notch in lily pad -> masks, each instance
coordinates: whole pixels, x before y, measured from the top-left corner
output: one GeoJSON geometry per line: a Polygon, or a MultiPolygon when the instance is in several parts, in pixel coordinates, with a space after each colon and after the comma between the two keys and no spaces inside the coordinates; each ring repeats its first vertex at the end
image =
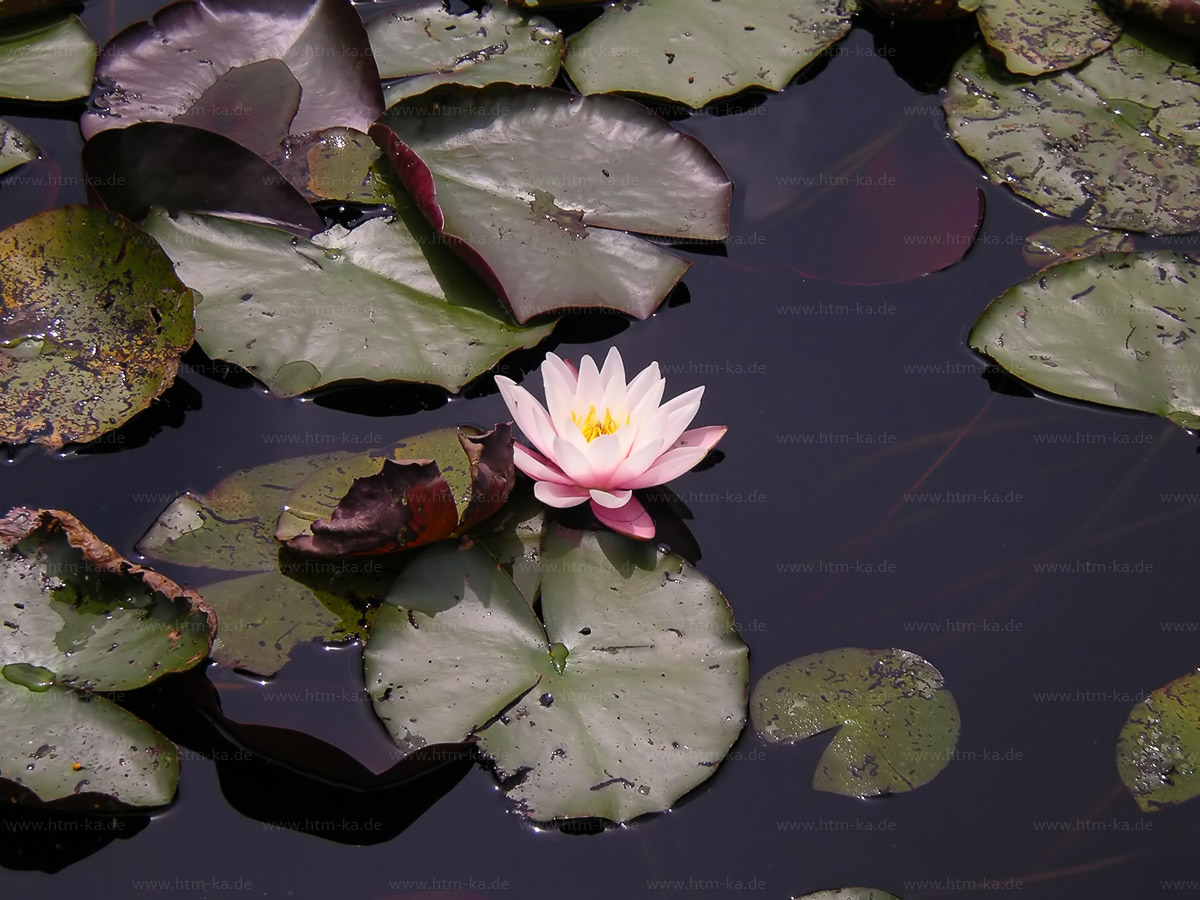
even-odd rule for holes
{"type": "Polygon", "coordinates": [[[847,648],[804,656],[771,670],[760,679],[750,698],[750,717],[760,736],[769,743],[794,743],[833,729],[838,729],[822,756],[812,781],[815,789],[849,796],[868,797],[909,791],[928,783],[948,764],[957,745],[960,728],[959,710],[938,669],[916,654],[900,649],[874,650],[847,648]]]}
{"type": "Polygon", "coordinates": [[[288,498],[275,535],[292,550],[324,558],[391,553],[459,535],[500,509],[507,500],[515,481],[511,424],[501,424],[482,434],[474,429],[444,429],[421,436],[406,447],[394,449],[391,458],[359,457],[351,463],[335,464],[309,476],[288,498]]]}
{"type": "Polygon", "coordinates": [[[743,729],[748,681],[747,648],[736,632],[729,604],[709,580],[678,557],[610,532],[578,532],[550,525],[540,550],[541,619],[510,577],[479,544],[466,549],[444,544],[422,550],[394,585],[370,635],[364,655],[366,683],[377,712],[404,753],[433,745],[476,741],[522,815],[538,822],[591,816],[621,822],[664,809],[711,776],[743,729]]]}
{"type": "Polygon", "coordinates": [[[216,629],[216,617],[197,595],[151,570],[127,561],[65,511],[16,508],[0,521],[0,608],[0,783],[19,802],[79,810],[113,809],[166,805],[174,795],[179,773],[179,753],[169,739],[97,691],[127,691],[150,684],[166,674],[188,670],[206,658],[216,629]]]}

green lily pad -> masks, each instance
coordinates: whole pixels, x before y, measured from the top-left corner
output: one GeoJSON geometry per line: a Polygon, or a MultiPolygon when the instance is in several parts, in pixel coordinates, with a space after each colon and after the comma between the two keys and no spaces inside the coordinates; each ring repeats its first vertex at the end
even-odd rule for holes
{"type": "Polygon", "coordinates": [[[210,358],[231,361],[247,369],[279,396],[291,397],[324,385],[350,380],[427,382],[455,392],[515,349],[533,346],[549,334],[554,323],[525,328],[512,325],[485,288],[439,244],[423,242],[401,219],[370,219],[351,231],[337,225],[309,241],[284,231],[212,216],[179,214],[176,218],[155,210],[144,226],[169,254],[182,280],[204,297],[196,308],[197,340],[210,358]]]}
{"type": "Polygon", "coordinates": [[[1116,229],[1174,234],[1200,230],[1200,137],[1193,125],[1200,117],[1200,70],[1189,64],[1181,48],[1171,47],[1163,39],[1139,40],[1126,33],[1108,49],[1075,69],[1031,79],[1009,73],[975,46],[958,61],[944,101],[950,132],[965,151],[981,163],[994,183],[1001,183],[1055,215],[1072,216],[1081,212],[1087,224],[1116,229]]]}
{"type": "Polygon", "coordinates": [[[168,673],[190,669],[208,654],[216,619],[195,593],[184,589],[159,574],[126,561],[67,513],[16,508],[0,521],[0,577],[3,581],[4,626],[0,631],[0,666],[34,667],[45,673],[50,682],[90,690],[121,691],[141,687],[168,673]]]}
{"type": "Polygon", "coordinates": [[[879,889],[860,887],[850,887],[846,888],[823,890],[793,898],[793,900],[900,900],[894,895],[879,889]]]}
{"type": "Polygon", "coordinates": [[[699,142],[678,132],[637,102],[610,96],[578,97],[550,88],[499,85],[477,88],[450,85],[393,106],[370,131],[385,150],[424,214],[499,294],[519,323],[557,309],[596,307],[616,309],[642,319],[651,315],[690,264],[628,231],[687,240],[720,240],[727,236],[731,184],[717,162],[699,142]]]}
{"type": "Polygon", "coordinates": [[[1200,314],[1196,293],[1200,272],[1190,259],[1164,251],[1132,254],[1104,254],[1058,265],[1009,289],[986,308],[968,335],[969,344],[1029,384],[1067,397],[1162,415],[1186,428],[1200,428],[1200,342],[1196,329],[1200,314]]]}
{"type": "Polygon", "coordinates": [[[377,610],[394,576],[390,569],[377,562],[342,561],[320,564],[289,556],[281,559],[276,570],[237,577],[202,586],[204,599],[218,614],[220,625],[211,656],[220,665],[269,677],[281,669],[297,646],[312,641],[333,644],[365,639],[377,610]]]}
{"type": "Polygon", "coordinates": [[[436,240],[436,236],[404,189],[390,163],[380,149],[367,134],[350,129],[335,128],[313,133],[291,142],[287,158],[276,161],[280,170],[295,187],[303,192],[312,200],[334,199],[366,204],[384,204],[398,206],[397,213],[419,239],[436,240]]]}
{"type": "Polygon", "coordinates": [[[17,128],[4,120],[0,118],[0,175],[26,162],[32,161],[38,157],[40,151],[30,138],[17,128]]]}
{"type": "Polygon", "coordinates": [[[42,19],[5,26],[0,31],[0,97],[41,101],[65,101],[87,96],[91,89],[97,56],[97,47],[89,32],[77,15],[47,20],[42,19]]]}
{"type": "Polygon", "coordinates": [[[1134,707],[1121,731],[1117,746],[1117,763],[1121,778],[1143,811],[1155,811],[1163,807],[1188,800],[1200,795],[1200,671],[1194,671],[1152,692],[1134,707]]]}
{"type": "Polygon", "coordinates": [[[858,798],[912,790],[929,782],[948,764],[956,746],[960,728],[958,709],[938,670],[916,654],[902,650],[870,650],[847,648],[801,657],[771,670],[759,680],[750,698],[750,717],[761,738],[772,743],[795,743],[833,729],[839,729],[822,756],[812,784],[816,789],[858,798]]]}
{"type": "Polygon", "coordinates": [[[155,572],[127,561],[70,515],[59,511],[16,508],[0,521],[0,621],[0,779],[16,787],[16,801],[52,803],[78,809],[164,805],[172,799],[178,779],[179,755],[172,742],[115,703],[90,692],[134,690],[170,673],[192,668],[207,656],[216,627],[215,614],[194,594],[155,572]]]}
{"type": "Polygon", "coordinates": [[[545,507],[533,497],[532,491],[519,485],[499,513],[485,526],[472,530],[471,538],[488,551],[525,597],[531,606],[535,605],[540,595],[542,539],[545,526],[545,507]]]}
{"type": "Polygon", "coordinates": [[[541,562],[543,624],[510,578],[482,548],[431,547],[423,551],[397,581],[376,622],[365,650],[365,677],[377,712],[403,751],[475,738],[523,815],[538,821],[597,816],[619,822],[665,809],[712,774],[744,726],[748,649],[735,632],[729,605],[710,582],[679,558],[611,533],[574,532],[555,527],[546,537],[541,562]]]}
{"type": "Polygon", "coordinates": [[[562,65],[583,94],[619,91],[637,92],[677,100],[695,108],[753,86],[781,90],[801,70],[850,31],[852,15],[858,8],[857,0],[725,0],[698,4],[695,0],[644,0],[638,3],[618,3],[609,7],[599,18],[570,39],[562,65]]]}
{"type": "Polygon", "coordinates": [[[497,8],[485,4],[479,12],[450,13],[440,0],[426,0],[420,6],[380,15],[367,23],[367,32],[382,79],[404,79],[384,86],[385,107],[446,82],[481,86],[496,82],[549,86],[556,78],[565,44],[560,30],[543,17],[523,15],[502,5],[497,8]]]}
{"type": "Polygon", "coordinates": [[[504,423],[483,434],[474,428],[441,429],[411,438],[382,453],[362,455],[325,467],[306,478],[288,497],[276,531],[276,538],[294,550],[320,557],[338,559],[356,555],[389,553],[456,536],[491,515],[505,504],[515,480],[511,426],[504,423]]]}
{"type": "Polygon", "coordinates": [[[213,126],[251,148],[264,142],[264,129],[285,125],[284,133],[299,135],[340,125],[364,131],[382,110],[382,94],[365,29],[352,5],[344,0],[209,0],[177,3],[160,10],[153,20],[125,29],[107,44],[96,71],[98,90],[80,125],[87,139],[102,131],[146,121],[184,121],[202,127],[213,126]],[[294,92],[276,66],[255,65],[270,60],[283,62],[300,90],[294,92]],[[253,67],[252,73],[235,71],[253,67]]]}
{"type": "Polygon", "coordinates": [[[167,255],[129,220],[95,207],[71,206],[46,211],[0,232],[0,381],[6,400],[0,415],[0,442],[14,444],[34,441],[56,450],[66,443],[90,441],[123,424],[147,406],[173,382],[182,353],[193,343],[193,294],[176,278],[167,255]]]}
{"type": "Polygon", "coordinates": [[[312,473],[332,464],[358,456],[350,452],[337,452],[289,459],[234,472],[206,493],[184,493],[173,501],[138,542],[136,550],[150,559],[182,565],[229,571],[269,571],[277,568],[280,548],[274,537],[277,520],[292,489],[312,473]]]}
{"type": "Polygon", "coordinates": [[[1135,247],[1133,239],[1128,233],[1090,227],[1085,225],[1068,224],[1048,226],[1028,236],[1022,246],[1022,258],[1030,266],[1040,269],[1077,259],[1112,252],[1132,252],[1135,247]]]}
{"type": "Polygon", "coordinates": [[[1006,67],[1016,73],[1035,75],[1070,68],[1108,48],[1121,32],[1121,26],[1112,20],[1097,0],[983,0],[977,12],[980,29],[986,42],[1003,56],[1006,67]]]}
{"type": "Polygon", "coordinates": [[[180,768],[180,753],[173,743],[148,724],[108,699],[55,683],[39,690],[9,681],[7,668],[0,672],[0,781],[9,781],[41,802],[78,809],[117,807],[151,807],[167,805],[175,794],[180,768]]]}

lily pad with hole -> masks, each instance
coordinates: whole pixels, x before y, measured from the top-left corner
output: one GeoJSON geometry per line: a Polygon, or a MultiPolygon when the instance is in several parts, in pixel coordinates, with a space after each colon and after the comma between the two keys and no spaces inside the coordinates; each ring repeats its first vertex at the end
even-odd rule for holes
{"type": "Polygon", "coordinates": [[[982,0],[977,13],[980,29],[986,42],[1002,56],[1009,71],[1022,74],[1037,75],[1070,68],[1107,49],[1121,33],[1121,25],[1112,20],[1099,0],[982,0]]]}
{"type": "Polygon", "coordinates": [[[758,682],[750,698],[750,717],[760,736],[769,743],[794,743],[834,729],[838,730],[822,755],[813,779],[815,789],[859,798],[909,791],[928,783],[948,764],[957,745],[960,727],[958,708],[939,671],[928,662],[910,651],[847,648],[804,656],[768,671],[758,682]]]}
{"type": "Polygon", "coordinates": [[[403,381],[431,383],[456,392],[514,350],[535,345],[552,331],[554,322],[528,327],[514,326],[482,283],[441,244],[424,240],[422,222],[412,231],[403,217],[370,219],[351,231],[337,225],[308,241],[281,230],[211,216],[180,213],[176,218],[155,210],[144,225],[172,258],[180,278],[203,296],[196,309],[197,340],[210,358],[235,362],[264,382],[276,395],[290,397],[339,381],[403,381]]]}
{"type": "MultiPolygon", "coordinates": [[[[152,20],[127,28],[106,45],[96,72],[97,90],[80,126],[88,139],[101,131],[147,121],[179,121],[185,116],[193,124],[218,124],[218,131],[244,133],[237,120],[290,120],[284,133],[298,135],[340,125],[364,131],[383,109],[382,94],[369,43],[358,14],[347,0],[191,0],[166,6],[152,20]],[[276,66],[258,67],[254,78],[239,70],[270,60],[283,62],[299,87],[299,104],[293,116],[279,116],[280,109],[291,111],[296,92],[282,100],[279,91],[290,94],[276,66]],[[231,107],[228,116],[203,107],[228,106],[221,98],[233,98],[235,87],[255,89],[249,97],[241,93],[242,113],[231,107]]],[[[263,139],[260,127],[250,129],[255,144],[263,139]]]]}
{"type": "Polygon", "coordinates": [[[698,108],[709,102],[755,86],[781,91],[798,72],[849,32],[853,13],[858,9],[857,0],[728,0],[700,3],[691,0],[644,0],[638,3],[619,3],[609,6],[601,16],[570,39],[563,65],[578,88],[585,94],[625,91],[670,98],[698,108]]]}
{"type": "Polygon", "coordinates": [[[678,242],[720,240],[727,236],[731,184],[718,163],[698,141],[682,134],[635,101],[611,96],[578,97],[555,89],[500,85],[476,88],[446,85],[392,107],[371,130],[430,222],[500,295],[518,323],[558,309],[598,307],[620,310],[641,319],[650,316],[689,267],[688,262],[629,232],[664,236],[678,242]]]}
{"type": "Polygon", "coordinates": [[[98,47],[78,16],[72,15],[64,18],[36,19],[6,25],[0,29],[0,98],[41,101],[65,101],[87,96],[92,87],[98,47]]]}
{"type": "Polygon", "coordinates": [[[382,453],[366,454],[327,466],[309,476],[292,491],[279,518],[276,538],[295,551],[319,557],[338,559],[349,556],[391,553],[458,535],[492,515],[505,504],[515,480],[511,426],[504,423],[485,433],[465,428],[440,429],[411,438],[382,453]]]}
{"type": "Polygon", "coordinates": [[[477,740],[521,814],[536,821],[598,816],[618,823],[664,809],[711,776],[744,726],[748,650],[736,633],[728,604],[710,581],[680,558],[611,533],[576,532],[554,526],[546,536],[541,561],[541,621],[513,582],[484,549],[441,545],[423,550],[395,584],[375,623],[365,651],[366,682],[377,713],[406,753],[428,745],[477,740]]]}
{"type": "Polygon", "coordinates": [[[1117,763],[1121,778],[1143,811],[1150,812],[1200,796],[1200,671],[1194,671],[1152,692],[1134,707],[1121,731],[1117,746],[1117,763]]]}
{"type": "Polygon", "coordinates": [[[167,255],[135,225],[120,216],[92,207],[70,206],[43,212],[0,232],[0,383],[6,399],[0,415],[0,442],[16,444],[34,441],[56,450],[67,443],[90,441],[122,425],[147,406],[173,382],[181,355],[193,342],[193,294],[176,278],[167,255]]]}
{"type": "Polygon", "coordinates": [[[1200,137],[1193,126],[1200,117],[1200,70],[1190,64],[1189,50],[1160,36],[1136,38],[1127,32],[1107,50],[1069,71],[1032,78],[1011,74],[975,46],[958,61],[943,102],[952,136],[966,152],[980,162],[993,182],[1002,184],[1051,213],[1064,217],[1080,214],[1089,225],[1116,229],[1171,234],[1200,230],[1200,137]]]}
{"type": "Polygon", "coordinates": [[[380,75],[385,81],[384,97],[386,107],[446,82],[482,86],[500,81],[516,84],[550,85],[559,72],[564,44],[561,31],[544,17],[524,15],[503,5],[485,5],[477,12],[450,13],[440,0],[426,0],[416,7],[386,13],[369,21],[366,27],[380,75]]]}
{"type": "Polygon", "coordinates": [[[18,128],[0,118],[0,175],[26,162],[32,161],[38,157],[39,150],[32,140],[18,128]]]}
{"type": "Polygon", "coordinates": [[[76,809],[163,805],[171,800],[178,777],[178,755],[173,745],[148,725],[93,691],[121,692],[142,687],[167,674],[191,669],[208,655],[217,618],[198,596],[155,572],[127,561],[70,515],[59,511],[16,508],[0,521],[0,576],[3,612],[0,630],[0,776],[21,802],[53,802],[76,809]]]}
{"type": "Polygon", "coordinates": [[[1029,384],[1062,396],[1161,415],[1186,428],[1200,428],[1200,305],[1195,298],[1200,271],[1192,260],[1166,251],[1104,254],[1057,265],[1014,286],[988,305],[967,337],[971,346],[1029,384]]]}

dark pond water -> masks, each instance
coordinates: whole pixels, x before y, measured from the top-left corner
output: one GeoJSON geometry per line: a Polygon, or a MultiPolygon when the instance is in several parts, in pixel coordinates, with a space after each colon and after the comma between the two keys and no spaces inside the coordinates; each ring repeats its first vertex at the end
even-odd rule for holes
{"type": "MultiPolygon", "coordinates": [[[[187,748],[178,802],[163,813],[96,828],[96,820],[17,813],[0,818],[0,895],[8,897],[590,897],[784,897],[847,884],[876,886],[906,898],[1008,894],[1026,898],[1172,896],[1199,878],[1200,801],[1143,815],[1116,778],[1115,737],[1135,699],[1196,667],[1200,654],[1193,569],[1200,465],[1195,438],[1164,421],[1034,397],[993,377],[965,346],[966,331],[986,302],[1029,272],[1019,245],[1047,219],[984,179],[944,134],[936,100],[896,74],[933,83],[953,41],[912,42],[870,22],[786,93],[676,123],[708,144],[737,184],[733,234],[723,256],[699,253],[681,291],[649,322],[573,317],[558,352],[576,355],[618,346],[632,371],[659,359],[674,392],[706,384],[701,422],[729,424],[719,463],[675,481],[702,569],[726,592],[751,651],[752,679],[798,655],[844,646],[906,647],[942,670],[963,714],[958,756],[928,787],[883,801],[860,801],[814,792],[809,783],[826,739],[771,749],[747,732],[713,779],[669,813],[594,835],[534,830],[511,813],[489,772],[452,762],[422,782],[359,793],[287,774],[212,730],[192,702],[212,683],[229,718],[308,731],[379,771],[391,764],[391,745],[360,692],[358,649],[307,649],[269,685],[216,669],[163,684],[139,699],[139,710],[187,748]],[[801,208],[807,195],[787,182],[829,171],[838,158],[899,126],[894,142],[922,171],[982,185],[988,206],[982,232],[962,262],[943,272],[888,287],[851,287],[805,277],[792,269],[808,250],[867,224],[801,208]]],[[[101,450],[64,456],[22,450],[0,474],[0,506],[66,507],[126,555],[167,501],[186,489],[205,490],[233,470],[300,453],[377,444],[437,426],[508,418],[498,394],[482,387],[459,399],[406,387],[330,390],[309,401],[279,401],[193,357],[169,397],[101,450]]],[[[0,226],[52,205],[84,200],[75,105],[52,111],[4,104],[0,109],[53,156],[0,180],[0,226]]],[[[127,1],[87,5],[86,22],[101,41],[159,4],[127,1]]]]}

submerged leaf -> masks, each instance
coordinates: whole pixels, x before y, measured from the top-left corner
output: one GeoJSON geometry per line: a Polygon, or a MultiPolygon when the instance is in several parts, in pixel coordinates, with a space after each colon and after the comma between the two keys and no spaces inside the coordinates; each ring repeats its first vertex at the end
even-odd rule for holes
{"type": "Polygon", "coordinates": [[[893,895],[879,889],[860,887],[824,890],[793,898],[793,900],[899,900],[893,895]]]}
{"type": "Polygon", "coordinates": [[[967,153],[979,161],[994,182],[1003,184],[1055,215],[1069,216],[1082,212],[1087,223],[1108,228],[1175,234],[1200,230],[1200,136],[1193,125],[1200,117],[1200,70],[1187,63],[1184,49],[1168,47],[1162,40],[1142,41],[1125,34],[1109,49],[1073,70],[1031,79],[1008,73],[976,46],[959,60],[944,103],[951,134],[967,153]]]}
{"type": "Polygon", "coordinates": [[[912,790],[929,782],[948,764],[956,746],[960,728],[958,709],[939,672],[928,662],[909,651],[848,648],[801,657],[771,670],[758,681],[750,700],[750,717],[761,738],[772,743],[792,743],[838,728],[822,757],[812,783],[816,789],[851,796],[866,797],[912,790]]]}
{"type": "Polygon", "coordinates": [[[1034,75],[1070,68],[1106,49],[1121,34],[1121,27],[1108,16],[1099,0],[982,0],[977,14],[981,32],[988,44],[1003,55],[1006,66],[1012,72],[1034,75]]]}
{"type": "Polygon", "coordinates": [[[40,151],[30,138],[17,128],[4,120],[0,118],[0,175],[26,162],[32,161],[38,157],[40,151]]]}
{"type": "Polygon", "coordinates": [[[745,724],[746,647],[735,632],[728,604],[711,583],[681,559],[611,533],[574,532],[556,528],[547,535],[541,562],[543,625],[512,581],[481,548],[459,549],[444,545],[424,550],[398,580],[372,631],[365,654],[367,685],[378,713],[403,751],[476,738],[523,814],[537,821],[594,816],[621,822],[666,808],[711,775],[745,724]]]}
{"type": "Polygon", "coordinates": [[[0,28],[0,98],[42,101],[66,101],[86,96],[91,89],[97,54],[97,47],[89,32],[77,15],[48,20],[40,19],[0,28]]]}
{"type": "Polygon", "coordinates": [[[1200,271],[1192,260],[1164,251],[1131,254],[1112,253],[1066,262],[1030,277],[992,301],[971,330],[968,343],[1013,374],[1035,386],[1068,397],[1165,416],[1185,428],[1200,428],[1200,305],[1196,298],[1200,271]]]}
{"type": "Polygon", "coordinates": [[[1127,12],[1132,15],[1158,23],[1162,26],[1179,34],[1193,39],[1200,38],[1200,0],[1107,0],[1114,8],[1127,12]]]}
{"type": "Polygon", "coordinates": [[[366,28],[382,79],[401,79],[385,86],[385,106],[447,82],[480,86],[500,81],[517,84],[548,85],[556,79],[563,51],[563,38],[559,29],[543,17],[522,15],[502,5],[497,8],[485,4],[479,12],[450,13],[440,0],[425,0],[419,6],[381,15],[369,21],[366,28]]]}
{"type": "Polygon", "coordinates": [[[172,271],[170,261],[158,245],[126,219],[94,207],[71,206],[46,211],[0,232],[0,382],[7,400],[0,414],[0,442],[14,444],[35,441],[55,450],[69,442],[88,442],[121,425],[147,406],[173,382],[181,355],[193,341],[193,297],[172,271]]]}
{"type": "Polygon", "coordinates": [[[1041,229],[1027,237],[1022,248],[1022,258],[1028,265],[1040,269],[1077,259],[1112,252],[1132,252],[1135,246],[1131,235],[1121,232],[1073,224],[1069,225],[1054,225],[1041,229]]]}
{"type": "Polygon", "coordinates": [[[851,14],[858,9],[857,0],[725,0],[698,4],[693,0],[644,0],[638,3],[616,3],[570,40],[563,65],[582,93],[589,94],[617,91],[628,91],[675,99],[697,108],[713,100],[754,86],[782,90],[793,76],[851,30],[851,14]]]}
{"type": "Polygon", "coordinates": [[[1117,764],[1122,779],[1143,811],[1155,811],[1165,806],[1182,802],[1200,795],[1200,671],[1194,671],[1152,692],[1131,711],[1117,744],[1117,764]]]}
{"type": "Polygon", "coordinates": [[[576,97],[554,89],[496,85],[485,89],[447,86],[392,107],[370,133],[388,152],[396,169],[428,219],[501,296],[519,323],[554,310],[583,307],[610,307],[643,319],[650,316],[688,267],[688,262],[626,231],[661,235],[683,240],[720,240],[727,236],[731,185],[719,165],[697,140],[681,134],[638,103],[612,96],[576,97]]]}
{"type": "Polygon", "coordinates": [[[455,392],[514,350],[532,346],[551,333],[554,322],[527,328],[512,325],[485,288],[440,245],[423,241],[401,218],[368,220],[351,231],[337,225],[308,241],[283,231],[212,216],[181,214],[174,218],[155,210],[144,225],[173,259],[180,277],[203,296],[196,309],[197,340],[210,358],[231,361],[246,368],[279,396],[295,396],[324,385],[349,380],[426,382],[455,392]]]}
{"type": "MultiPolygon", "coordinates": [[[[289,132],[298,135],[339,125],[365,130],[382,110],[382,94],[366,33],[353,6],[344,0],[209,0],[176,3],[161,9],[152,21],[137,24],[120,33],[105,47],[96,74],[99,89],[80,126],[88,139],[101,131],[147,121],[176,121],[198,105],[233,96],[234,88],[255,87],[251,96],[241,95],[242,111],[198,110],[190,124],[218,124],[218,131],[242,134],[243,129],[228,117],[282,122],[290,119],[289,132]],[[280,100],[279,89],[289,92],[278,71],[259,67],[249,81],[234,70],[267,60],[281,60],[299,85],[299,106],[293,117],[279,112],[291,109],[292,99],[280,100]]],[[[254,127],[251,143],[262,141],[262,129],[254,127]]]]}

